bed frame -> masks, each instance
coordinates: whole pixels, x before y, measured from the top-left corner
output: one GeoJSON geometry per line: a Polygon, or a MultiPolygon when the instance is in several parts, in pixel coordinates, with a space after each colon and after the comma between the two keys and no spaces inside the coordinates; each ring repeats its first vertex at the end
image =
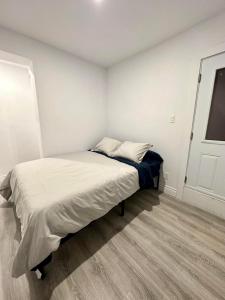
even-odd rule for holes
{"type": "MultiPolygon", "coordinates": [[[[49,256],[38,265],[31,270],[31,271],[35,272],[38,279],[42,279],[42,280],[46,277],[45,266],[51,262],[52,258],[52,252],[49,256]]],[[[122,218],[125,214],[125,200],[124,200],[119,204],[120,208],[120,215],[122,218]]],[[[72,233],[74,234],[69,234],[64,238],[62,238],[60,244],[62,244],[64,243],[75,235],[77,233],[72,233]]],[[[158,176],[154,178],[155,186],[154,184],[154,189],[157,190],[159,189],[159,181],[160,177],[158,174],[158,176]]]]}
{"type": "Polygon", "coordinates": [[[158,176],[154,177],[154,188],[155,190],[159,190],[159,185],[160,177],[160,173],[158,176]]]}
{"type": "MultiPolygon", "coordinates": [[[[36,275],[38,279],[42,279],[42,280],[46,277],[45,266],[51,262],[52,258],[52,252],[49,256],[38,265],[31,270],[31,271],[35,272],[36,275]]],[[[125,200],[124,200],[119,204],[120,208],[120,216],[123,217],[125,213],[125,200]]],[[[68,234],[65,238],[61,239],[60,245],[64,243],[75,235],[76,233],[72,234],[68,234]]]]}

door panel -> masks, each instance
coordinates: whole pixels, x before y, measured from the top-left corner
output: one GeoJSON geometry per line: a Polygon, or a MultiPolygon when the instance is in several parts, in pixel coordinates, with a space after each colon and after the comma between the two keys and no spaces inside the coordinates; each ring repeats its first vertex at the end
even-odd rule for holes
{"type": "Polygon", "coordinates": [[[193,137],[191,145],[187,174],[187,180],[186,185],[197,190],[207,192],[211,195],[219,196],[225,199],[225,115],[225,53],[224,53],[204,59],[202,62],[201,68],[202,78],[199,88],[193,131],[193,137]]]}
{"type": "Polygon", "coordinates": [[[201,187],[211,190],[213,189],[216,171],[218,159],[218,157],[211,155],[205,154],[201,154],[200,159],[200,166],[198,174],[198,186],[201,187]]]}

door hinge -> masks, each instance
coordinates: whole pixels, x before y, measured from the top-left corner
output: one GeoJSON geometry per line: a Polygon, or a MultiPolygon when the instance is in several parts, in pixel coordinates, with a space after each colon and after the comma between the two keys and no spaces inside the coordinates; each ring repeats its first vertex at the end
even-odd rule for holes
{"type": "Polygon", "coordinates": [[[187,181],[187,176],[185,176],[184,182],[186,185],[187,181]]]}
{"type": "Polygon", "coordinates": [[[198,78],[198,83],[200,83],[202,78],[202,74],[200,72],[198,78]]]}
{"type": "Polygon", "coordinates": [[[193,140],[193,136],[194,134],[192,130],[190,137],[191,142],[193,140]]]}

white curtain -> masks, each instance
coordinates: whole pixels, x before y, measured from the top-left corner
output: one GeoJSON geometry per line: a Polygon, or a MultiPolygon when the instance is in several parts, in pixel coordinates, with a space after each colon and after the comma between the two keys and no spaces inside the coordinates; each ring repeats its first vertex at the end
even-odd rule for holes
{"type": "Polygon", "coordinates": [[[31,74],[28,68],[22,66],[0,61],[0,179],[5,175],[18,163],[35,159],[40,158],[40,129],[37,112],[35,92],[31,74]]]}

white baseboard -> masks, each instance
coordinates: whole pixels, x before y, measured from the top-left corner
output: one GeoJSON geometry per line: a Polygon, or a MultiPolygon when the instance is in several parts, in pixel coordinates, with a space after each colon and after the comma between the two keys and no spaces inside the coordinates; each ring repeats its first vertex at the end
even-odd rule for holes
{"type": "Polygon", "coordinates": [[[166,185],[160,185],[159,188],[159,190],[170,196],[174,198],[176,198],[177,190],[174,188],[170,186],[166,185]]]}
{"type": "Polygon", "coordinates": [[[182,201],[188,204],[190,204],[199,208],[205,211],[215,215],[221,218],[225,219],[225,201],[215,196],[209,195],[193,188],[194,187],[185,186],[184,189],[183,196],[181,200],[182,201]]]}

